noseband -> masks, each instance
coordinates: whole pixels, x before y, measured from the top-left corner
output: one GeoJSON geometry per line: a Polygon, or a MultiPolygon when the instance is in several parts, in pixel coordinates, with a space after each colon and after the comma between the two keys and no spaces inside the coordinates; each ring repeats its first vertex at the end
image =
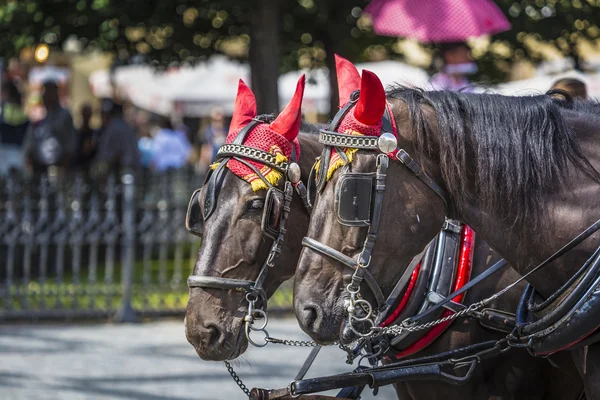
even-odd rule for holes
{"type": "Polygon", "coordinates": [[[302,244],[313,251],[354,270],[350,284],[345,288],[351,297],[344,306],[349,316],[350,327],[354,333],[363,337],[371,335],[372,328],[366,333],[358,331],[353,325],[354,321],[368,324],[371,328],[375,327],[373,308],[369,302],[360,297],[360,285],[363,280],[367,283],[377,302],[377,311],[382,314],[389,307],[381,289],[368,269],[378,233],[382,210],[383,198],[386,187],[386,177],[391,153],[397,152],[392,158],[400,162],[429,187],[448,205],[443,189],[424,173],[420,167],[405,150],[398,148],[390,113],[386,107],[382,120],[381,134],[377,137],[355,136],[336,132],[341,121],[358,100],[359,90],[351,94],[351,99],[336,115],[332,121],[328,130],[321,130],[319,140],[325,146],[321,157],[315,186],[320,193],[325,187],[331,154],[334,149],[345,163],[342,173],[336,185],[336,211],[338,222],[346,226],[367,226],[368,231],[360,252],[356,259],[347,256],[341,252],[309,237],[304,238],[302,244]],[[350,163],[342,148],[374,151],[378,153],[376,173],[362,174],[350,172],[350,163]],[[373,190],[372,194],[365,194],[364,190],[373,190]]]}
{"type": "Polygon", "coordinates": [[[299,194],[309,214],[311,209],[308,200],[306,188],[302,182],[300,168],[296,162],[295,146],[292,146],[292,162],[278,162],[272,154],[259,149],[243,145],[245,138],[258,124],[271,122],[272,117],[263,115],[257,117],[241,130],[232,143],[223,145],[219,150],[216,157],[217,166],[210,172],[205,182],[206,194],[204,204],[200,204],[199,189],[192,196],[186,219],[186,227],[193,235],[202,236],[202,222],[207,220],[215,210],[217,198],[225,175],[227,163],[233,159],[250,168],[269,188],[266,195],[261,226],[264,236],[273,241],[267,257],[255,281],[210,276],[192,275],[187,280],[188,287],[211,288],[225,290],[233,290],[245,293],[248,304],[248,310],[244,319],[246,337],[251,344],[258,347],[266,346],[267,342],[257,343],[251,339],[251,331],[260,331],[268,337],[266,329],[268,318],[265,309],[256,307],[256,302],[261,299],[262,307],[266,307],[267,296],[263,286],[270,268],[274,267],[276,258],[280,255],[286,234],[285,224],[289,214],[294,190],[299,194]],[[257,161],[281,173],[285,178],[283,190],[273,186],[259,170],[245,159],[257,161]],[[257,318],[265,319],[259,327],[253,325],[257,318]],[[201,206],[204,211],[202,220],[196,216],[201,206]]]}

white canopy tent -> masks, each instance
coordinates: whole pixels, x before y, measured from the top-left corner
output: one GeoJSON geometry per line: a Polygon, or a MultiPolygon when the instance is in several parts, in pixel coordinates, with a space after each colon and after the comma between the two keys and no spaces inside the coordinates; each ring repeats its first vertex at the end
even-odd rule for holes
{"type": "MultiPolygon", "coordinates": [[[[176,111],[190,117],[201,117],[209,115],[211,109],[216,106],[222,107],[227,115],[232,113],[239,78],[250,84],[250,70],[248,65],[229,60],[224,57],[213,57],[209,61],[163,74],[157,73],[149,66],[129,66],[118,68],[115,73],[115,82],[119,94],[126,97],[135,105],[143,109],[163,115],[168,115],[176,111]]],[[[299,77],[304,72],[307,77],[303,106],[304,112],[323,114],[329,113],[329,73],[326,68],[310,70],[293,71],[280,76],[278,81],[280,106],[284,107],[292,98],[299,77]]],[[[358,70],[367,69],[377,74],[385,85],[397,83],[426,87],[428,83],[428,76],[424,70],[396,61],[357,64],[358,70]]],[[[99,97],[107,97],[112,93],[110,86],[109,71],[104,70],[91,74],[90,83],[95,95],[99,97]]]]}
{"type": "Polygon", "coordinates": [[[553,83],[559,79],[566,78],[575,78],[581,80],[586,84],[588,91],[590,97],[600,98],[600,74],[586,74],[574,70],[556,74],[541,74],[530,79],[512,81],[496,86],[492,91],[505,95],[516,96],[539,95],[544,93],[550,89],[553,83]]]}

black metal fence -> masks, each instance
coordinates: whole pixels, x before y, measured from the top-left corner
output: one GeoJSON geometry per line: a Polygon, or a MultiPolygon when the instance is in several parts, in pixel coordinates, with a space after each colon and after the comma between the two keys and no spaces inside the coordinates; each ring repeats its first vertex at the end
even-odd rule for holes
{"type": "MultiPolygon", "coordinates": [[[[0,320],[25,319],[114,318],[119,321],[130,321],[140,317],[183,314],[188,294],[186,280],[193,267],[200,240],[184,231],[184,218],[190,195],[204,180],[192,171],[180,170],[159,174],[111,176],[101,181],[90,179],[81,174],[65,176],[7,177],[1,179],[0,205],[0,320]]],[[[291,304],[289,289],[284,289],[273,297],[271,307],[288,309],[291,304]]]]}

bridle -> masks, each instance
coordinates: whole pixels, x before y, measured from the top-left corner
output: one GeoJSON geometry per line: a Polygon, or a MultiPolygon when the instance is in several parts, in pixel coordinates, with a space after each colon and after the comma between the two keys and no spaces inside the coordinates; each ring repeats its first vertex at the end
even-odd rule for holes
{"type": "Polygon", "coordinates": [[[285,224],[289,215],[294,188],[300,196],[309,214],[311,208],[308,201],[306,188],[301,180],[300,166],[296,162],[295,146],[292,146],[292,162],[283,161],[279,163],[273,154],[243,144],[248,134],[259,124],[272,122],[272,116],[262,115],[255,118],[240,131],[232,143],[223,145],[219,150],[216,157],[217,164],[207,177],[203,188],[196,190],[190,201],[186,217],[186,228],[190,233],[201,237],[203,224],[215,210],[216,202],[226,171],[226,164],[233,159],[251,169],[266,185],[268,189],[265,199],[261,227],[264,236],[273,243],[255,281],[198,275],[190,275],[187,281],[188,287],[196,287],[238,291],[245,293],[248,308],[244,319],[246,339],[256,347],[264,347],[268,342],[258,343],[252,340],[251,331],[259,331],[268,337],[266,329],[268,318],[266,310],[267,296],[263,286],[270,268],[274,267],[275,261],[281,252],[286,232],[285,224]],[[285,178],[282,190],[275,186],[254,166],[247,159],[257,161],[281,173],[285,178]],[[200,192],[204,189],[206,193],[204,203],[200,204],[200,192]],[[263,318],[262,324],[255,326],[255,320],[263,318]],[[261,304],[257,307],[260,298],[261,304]]]}
{"type": "Polygon", "coordinates": [[[346,287],[349,297],[345,305],[349,321],[349,326],[354,333],[362,337],[370,336],[375,326],[373,306],[360,296],[360,285],[364,279],[377,301],[377,313],[385,313],[389,307],[381,289],[368,269],[378,233],[382,211],[383,199],[386,187],[386,177],[390,158],[398,161],[404,165],[442,199],[447,208],[448,202],[445,193],[442,188],[423,172],[421,168],[405,150],[397,147],[397,140],[387,105],[382,120],[381,134],[377,137],[348,135],[336,132],[342,120],[355,105],[361,92],[355,91],[351,96],[350,100],[336,115],[329,126],[329,130],[320,130],[320,142],[325,146],[321,156],[315,184],[317,190],[321,192],[324,188],[331,154],[334,149],[344,162],[343,170],[336,184],[336,214],[339,223],[346,226],[359,226],[368,227],[368,231],[360,252],[356,259],[350,257],[312,238],[304,237],[302,244],[313,251],[354,270],[351,281],[346,287]],[[351,166],[343,148],[364,150],[377,152],[376,172],[368,174],[351,172],[351,166]],[[369,329],[364,333],[355,328],[354,323],[367,324],[369,329]],[[344,204],[351,200],[355,203],[353,209],[357,212],[348,214],[348,204],[344,204]],[[374,194],[365,197],[365,189],[372,190],[374,194]]]}

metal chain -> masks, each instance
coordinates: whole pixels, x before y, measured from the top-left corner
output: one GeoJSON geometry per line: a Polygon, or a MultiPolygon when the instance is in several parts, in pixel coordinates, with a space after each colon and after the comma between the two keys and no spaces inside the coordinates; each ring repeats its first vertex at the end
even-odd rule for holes
{"type": "Polygon", "coordinates": [[[408,332],[410,333],[429,329],[435,326],[460,317],[468,315],[480,309],[485,305],[485,300],[472,304],[467,308],[450,315],[421,325],[409,325],[404,322],[399,325],[391,326],[383,328],[376,328],[372,330],[373,334],[369,337],[376,337],[388,334],[394,334],[399,335],[408,332]]]}
{"type": "Polygon", "coordinates": [[[230,363],[228,361],[224,361],[224,363],[229,373],[234,381],[239,387],[247,396],[249,399],[251,393],[247,386],[243,383],[241,379],[234,370],[230,363]]]}
{"type": "Polygon", "coordinates": [[[269,343],[279,344],[288,346],[305,347],[316,347],[320,345],[313,341],[292,340],[282,339],[275,338],[269,336],[265,338],[265,341],[269,343]]]}
{"type": "Polygon", "coordinates": [[[348,358],[353,360],[354,358],[353,352],[351,348],[339,342],[335,342],[330,345],[320,345],[313,341],[291,340],[274,338],[272,337],[266,337],[265,341],[269,343],[279,344],[288,346],[303,347],[331,346],[337,345],[339,349],[347,353],[348,358]]]}
{"type": "MultiPolygon", "coordinates": [[[[288,340],[284,340],[268,337],[264,340],[271,343],[275,343],[289,346],[308,347],[315,347],[319,345],[313,341],[288,340]]],[[[250,398],[251,392],[234,370],[232,366],[228,361],[224,361],[227,370],[234,381],[243,392],[250,398]]],[[[343,344],[335,341],[332,345],[338,345],[339,348],[347,353],[347,363],[352,364],[355,358],[353,354],[351,349],[343,344]]]]}

